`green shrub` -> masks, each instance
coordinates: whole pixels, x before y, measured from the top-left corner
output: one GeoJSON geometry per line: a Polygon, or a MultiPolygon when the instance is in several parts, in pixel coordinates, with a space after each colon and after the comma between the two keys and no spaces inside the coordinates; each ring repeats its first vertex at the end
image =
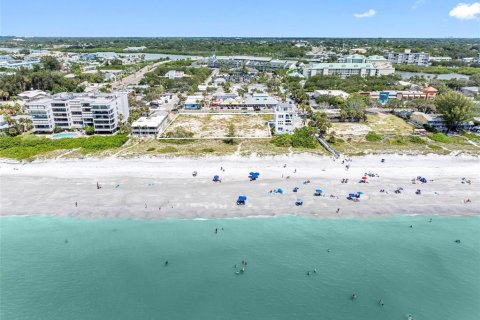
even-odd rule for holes
{"type": "Polygon", "coordinates": [[[95,132],[95,130],[93,126],[86,126],[85,129],[85,133],[88,135],[93,135],[95,132]]]}
{"type": "Polygon", "coordinates": [[[275,146],[280,147],[289,147],[293,144],[292,143],[291,135],[287,134],[283,134],[281,135],[280,135],[273,137],[271,141],[275,146]]]}
{"type": "Polygon", "coordinates": [[[194,133],[189,131],[186,129],[182,127],[178,127],[173,131],[166,133],[166,137],[169,138],[192,138],[194,134],[194,133]]]}
{"type": "Polygon", "coordinates": [[[155,148],[153,147],[149,147],[146,151],[148,152],[155,151],[155,148]]]}
{"type": "Polygon", "coordinates": [[[234,145],[238,143],[234,140],[236,139],[230,138],[226,138],[228,139],[223,139],[223,141],[225,144],[234,145]]]}
{"type": "Polygon", "coordinates": [[[452,139],[449,137],[442,133],[436,133],[434,134],[429,136],[430,139],[434,141],[443,143],[448,144],[452,142],[452,139]]]}
{"type": "Polygon", "coordinates": [[[406,145],[407,143],[407,141],[402,137],[396,137],[388,140],[389,144],[396,145],[406,145]]]}
{"type": "Polygon", "coordinates": [[[301,148],[308,148],[312,149],[317,147],[318,143],[315,137],[315,132],[317,131],[313,128],[309,127],[302,127],[304,128],[299,128],[295,129],[294,133],[291,137],[291,141],[292,147],[301,148]]]}
{"type": "Polygon", "coordinates": [[[408,140],[412,143],[419,144],[426,144],[426,141],[425,140],[418,136],[410,136],[408,140]]]}
{"type": "Polygon", "coordinates": [[[377,142],[382,140],[382,137],[375,132],[373,131],[369,131],[365,137],[365,139],[369,142],[377,142]]]}
{"type": "Polygon", "coordinates": [[[159,153],[165,154],[170,153],[174,153],[178,152],[178,149],[175,147],[171,146],[167,146],[165,147],[164,147],[158,150],[159,153]]]}
{"type": "Polygon", "coordinates": [[[215,149],[213,148],[204,148],[200,151],[207,153],[211,153],[215,152],[215,149]]]}

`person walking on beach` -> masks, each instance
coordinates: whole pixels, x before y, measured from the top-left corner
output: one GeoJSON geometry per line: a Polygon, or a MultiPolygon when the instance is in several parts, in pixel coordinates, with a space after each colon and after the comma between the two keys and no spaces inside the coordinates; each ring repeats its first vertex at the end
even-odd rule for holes
{"type": "Polygon", "coordinates": [[[336,213],[338,214],[340,212],[340,208],[337,208],[336,213]]]}
{"type": "Polygon", "coordinates": [[[145,210],[147,207],[147,203],[145,203],[145,210]]]}
{"type": "Polygon", "coordinates": [[[78,205],[78,202],[75,202],[75,207],[79,206],[78,205]]]}

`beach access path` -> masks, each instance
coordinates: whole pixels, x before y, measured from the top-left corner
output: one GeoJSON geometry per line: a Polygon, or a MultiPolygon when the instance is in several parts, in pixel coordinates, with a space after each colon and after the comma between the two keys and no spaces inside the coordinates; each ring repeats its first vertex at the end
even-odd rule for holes
{"type": "Polygon", "coordinates": [[[401,214],[444,215],[480,215],[480,160],[476,157],[466,156],[403,156],[399,155],[354,157],[351,161],[308,155],[243,158],[237,155],[219,158],[154,158],[120,159],[116,158],[36,161],[24,164],[5,161],[0,163],[0,215],[51,215],[90,218],[141,218],[150,219],[173,218],[224,218],[249,216],[302,215],[314,217],[374,217],[401,214]],[[359,203],[347,200],[348,193],[362,192],[359,203]],[[260,172],[260,178],[256,181],[249,181],[248,175],[250,171],[260,172]],[[246,206],[237,206],[236,201],[239,195],[247,196],[246,206]],[[424,177],[429,181],[423,184],[412,184],[412,179],[419,176],[424,177]],[[367,177],[367,183],[358,183],[368,171],[380,177],[367,177]],[[317,197],[313,195],[316,189],[322,189],[325,196],[317,197]],[[212,181],[213,175],[219,175],[223,182],[212,181]],[[303,206],[295,206],[295,202],[300,197],[303,201],[303,206]],[[283,194],[269,192],[282,188],[283,194]],[[393,191],[403,187],[403,192],[398,194],[393,191]],[[470,180],[470,184],[462,182],[462,178],[470,180]],[[195,178],[192,174],[193,170],[199,172],[195,178]],[[348,183],[341,183],[341,179],[349,179],[348,183]],[[292,190],[296,187],[300,188],[296,194],[292,190]],[[417,189],[421,189],[421,195],[416,194],[417,189]]]}

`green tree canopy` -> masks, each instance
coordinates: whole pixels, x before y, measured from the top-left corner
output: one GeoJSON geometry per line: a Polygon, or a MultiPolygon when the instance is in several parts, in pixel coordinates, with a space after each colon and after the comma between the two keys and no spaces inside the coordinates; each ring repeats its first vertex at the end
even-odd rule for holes
{"type": "Polygon", "coordinates": [[[328,130],[331,126],[331,123],[326,113],[322,112],[317,112],[312,115],[312,118],[309,123],[310,126],[315,128],[319,134],[323,136],[328,130]]]}
{"type": "Polygon", "coordinates": [[[50,56],[45,56],[40,59],[40,64],[42,65],[43,69],[53,71],[57,71],[61,70],[61,65],[59,61],[54,57],[50,56]]]}
{"type": "Polygon", "coordinates": [[[446,125],[449,130],[458,130],[459,126],[463,123],[472,120],[473,116],[474,104],[471,100],[459,93],[455,92],[447,92],[446,94],[442,95],[436,97],[435,102],[436,107],[438,112],[442,115],[446,125]]]}

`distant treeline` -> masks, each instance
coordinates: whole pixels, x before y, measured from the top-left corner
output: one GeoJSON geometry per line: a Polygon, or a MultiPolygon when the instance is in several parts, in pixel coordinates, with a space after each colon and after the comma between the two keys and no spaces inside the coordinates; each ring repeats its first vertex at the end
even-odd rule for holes
{"type": "Polygon", "coordinates": [[[407,65],[399,64],[394,66],[397,71],[416,72],[421,72],[435,74],[443,74],[456,73],[465,75],[469,75],[480,74],[480,68],[476,67],[456,67],[452,68],[443,66],[423,66],[407,65]]]}
{"type": "MultiPolygon", "coordinates": [[[[346,52],[354,48],[368,48],[367,54],[381,54],[385,51],[402,51],[407,48],[415,52],[426,52],[434,56],[449,56],[455,59],[467,57],[476,57],[480,49],[480,39],[406,39],[384,38],[269,38],[26,38],[22,45],[33,49],[50,48],[54,45],[67,45],[71,47],[58,50],[85,52],[106,51],[125,52],[124,49],[128,47],[148,47],[142,53],[157,53],[180,54],[208,56],[213,54],[222,55],[244,55],[267,56],[279,58],[303,58],[312,46],[321,46],[337,52],[346,52]],[[302,45],[295,45],[302,42],[302,45]]],[[[0,37],[0,46],[10,47],[12,38],[0,37]]]]}

